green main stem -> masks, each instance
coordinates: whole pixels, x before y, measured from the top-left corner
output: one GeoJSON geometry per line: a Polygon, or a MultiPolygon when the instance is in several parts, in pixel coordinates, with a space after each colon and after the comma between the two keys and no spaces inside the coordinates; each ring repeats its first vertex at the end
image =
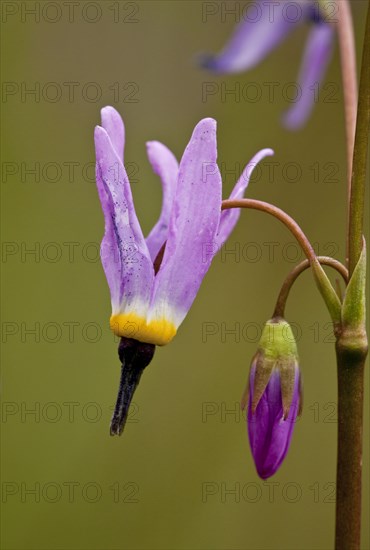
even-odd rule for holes
{"type": "MultiPolygon", "coordinates": [[[[365,330],[343,324],[338,328],[336,347],[338,378],[338,435],[336,521],[335,546],[336,550],[360,550],[361,523],[362,453],[363,405],[364,369],[367,353],[367,339],[365,330]]],[[[349,276],[351,277],[359,260],[363,244],[362,240],[365,199],[365,190],[368,150],[370,114],[370,9],[368,8],[361,72],[355,141],[349,202],[348,255],[349,276]]],[[[351,55],[343,49],[342,56],[351,55]]]]}
{"type": "Polygon", "coordinates": [[[350,191],[349,208],[348,244],[349,262],[349,274],[351,276],[360,256],[362,248],[363,222],[364,216],[365,198],[366,176],[368,153],[370,118],[370,6],[369,1],[362,58],[362,65],[360,81],[357,120],[355,139],[354,155],[352,169],[352,182],[350,191]]]}
{"type": "Polygon", "coordinates": [[[337,339],[336,348],[338,375],[338,443],[337,464],[336,519],[335,546],[336,550],[359,550],[361,537],[361,498],[362,476],[363,402],[364,376],[364,369],[366,358],[366,344],[362,350],[352,350],[353,335],[349,333],[348,337],[344,334],[337,339]]]}

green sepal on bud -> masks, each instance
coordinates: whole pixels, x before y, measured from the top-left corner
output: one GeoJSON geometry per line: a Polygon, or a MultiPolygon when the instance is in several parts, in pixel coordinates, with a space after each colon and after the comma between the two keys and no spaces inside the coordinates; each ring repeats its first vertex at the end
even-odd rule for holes
{"type": "MultiPolygon", "coordinates": [[[[281,393],[284,416],[286,420],[293,400],[296,376],[299,376],[299,360],[297,347],[294,335],[288,322],[279,316],[266,322],[258,347],[258,350],[253,359],[251,367],[255,369],[251,408],[254,414],[274,371],[278,371],[280,378],[281,393]]],[[[242,409],[246,407],[248,400],[249,388],[247,387],[242,399],[242,409]]]]}

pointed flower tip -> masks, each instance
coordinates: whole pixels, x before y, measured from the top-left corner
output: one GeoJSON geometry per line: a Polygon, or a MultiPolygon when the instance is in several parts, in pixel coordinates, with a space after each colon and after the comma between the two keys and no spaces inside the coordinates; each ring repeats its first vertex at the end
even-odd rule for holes
{"type": "Polygon", "coordinates": [[[146,149],[148,157],[155,152],[166,150],[167,150],[167,147],[162,143],[156,140],[146,141],[146,149]]]}
{"type": "Polygon", "coordinates": [[[212,54],[202,52],[197,55],[195,59],[196,64],[201,68],[214,72],[217,72],[217,57],[212,54]]]}
{"type": "Polygon", "coordinates": [[[110,106],[106,106],[102,108],[100,112],[102,118],[106,116],[110,116],[119,117],[120,120],[121,118],[121,117],[117,110],[114,107],[110,106]]]}
{"type": "Polygon", "coordinates": [[[242,197],[246,188],[248,187],[250,179],[255,169],[260,162],[264,159],[269,156],[274,156],[274,150],[270,148],[264,148],[257,152],[246,166],[244,169],[242,177],[242,182],[244,182],[244,185],[237,186],[237,190],[234,197],[233,196],[235,188],[230,198],[242,197]]]}
{"type": "Polygon", "coordinates": [[[114,149],[119,158],[123,161],[124,154],[125,136],[125,129],[123,121],[120,115],[116,109],[110,106],[106,106],[101,111],[101,124],[108,134],[114,149]]]}
{"type": "Polygon", "coordinates": [[[103,136],[107,135],[107,133],[103,127],[98,125],[96,125],[94,131],[94,136],[96,137],[103,136]]]}
{"type": "Polygon", "coordinates": [[[148,141],[145,143],[147,155],[149,159],[150,160],[153,155],[153,151],[156,151],[161,144],[158,141],[154,140],[150,140],[152,141],[148,141]]]}
{"type": "Polygon", "coordinates": [[[105,152],[107,151],[107,147],[111,146],[111,143],[110,138],[108,134],[104,128],[100,126],[96,126],[94,130],[94,137],[96,153],[98,162],[101,157],[101,155],[106,153],[105,152]]]}
{"type": "Polygon", "coordinates": [[[281,123],[285,129],[292,132],[296,132],[302,129],[305,125],[307,121],[309,115],[303,115],[301,111],[293,106],[294,107],[284,113],[281,118],[281,123]]]}
{"type": "Polygon", "coordinates": [[[208,117],[199,121],[199,122],[195,127],[194,132],[202,132],[206,133],[210,132],[215,133],[217,128],[217,123],[215,119],[208,117]]]}
{"type": "Polygon", "coordinates": [[[148,149],[152,147],[155,147],[159,145],[162,145],[159,141],[155,140],[150,140],[146,142],[146,148],[148,149]]]}
{"type": "Polygon", "coordinates": [[[104,143],[106,131],[100,126],[96,125],[94,129],[94,139],[96,151],[97,155],[100,150],[102,145],[102,140],[104,143]]]}
{"type": "Polygon", "coordinates": [[[214,155],[216,161],[217,153],[217,134],[216,132],[217,128],[217,124],[215,119],[211,118],[204,118],[198,122],[193,131],[191,139],[188,146],[196,148],[194,150],[198,156],[201,153],[199,148],[202,144],[209,148],[208,153],[212,150],[212,156],[214,155]]]}
{"type": "Polygon", "coordinates": [[[117,399],[110,426],[110,436],[116,435],[121,436],[124,430],[128,416],[131,402],[134,394],[140,381],[141,376],[144,370],[150,363],[153,358],[155,350],[155,346],[151,344],[145,344],[130,338],[121,338],[118,350],[119,357],[122,364],[121,369],[121,375],[117,399]]]}

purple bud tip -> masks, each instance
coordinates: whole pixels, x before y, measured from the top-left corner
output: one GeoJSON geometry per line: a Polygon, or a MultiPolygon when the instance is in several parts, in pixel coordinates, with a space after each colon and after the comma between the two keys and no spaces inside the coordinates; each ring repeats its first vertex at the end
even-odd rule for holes
{"type": "Polygon", "coordinates": [[[252,409],[255,368],[255,364],[251,367],[250,377],[247,421],[250,446],[258,474],[263,480],[275,474],[281,465],[288,451],[290,444],[296,419],[299,413],[300,395],[300,374],[297,366],[294,384],[293,396],[288,415],[284,414],[281,387],[280,373],[277,369],[273,371],[266,388],[254,412],[252,409]]]}

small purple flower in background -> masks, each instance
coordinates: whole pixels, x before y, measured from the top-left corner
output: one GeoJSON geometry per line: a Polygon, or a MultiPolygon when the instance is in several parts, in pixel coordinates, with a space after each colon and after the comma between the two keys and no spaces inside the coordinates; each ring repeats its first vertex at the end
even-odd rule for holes
{"type": "Polygon", "coordinates": [[[302,406],[301,381],[296,344],[290,325],[283,319],[275,318],[266,323],[259,345],[258,351],[252,362],[248,385],[242,399],[242,408],[247,410],[248,434],[252,453],[258,474],[263,479],[270,477],[276,473],[288,452],[296,420],[302,406]]]}
{"type": "MultiPolygon", "coordinates": [[[[161,179],[163,191],[163,204],[159,220],[145,240],[136,215],[130,186],[123,162],[125,132],[122,119],[115,109],[107,107],[102,110],[102,125],[95,128],[96,168],[96,182],[105,220],[105,232],[101,247],[101,259],[111,293],[112,313],[110,324],[114,333],[122,338],[119,349],[122,366],[120,389],[111,427],[111,435],[122,433],[130,402],[143,370],[151,361],[156,345],[165,345],[171,341],[192,305],[204,277],[218,248],[229,236],[238,220],[239,208],[221,213],[222,189],[221,176],[217,165],[216,122],[211,118],[204,119],[196,126],[179,165],[171,150],[158,141],[147,142],[148,157],[154,171],[161,179]]],[[[252,172],[257,163],[266,156],[274,154],[271,149],[264,149],[258,153],[247,166],[233,190],[230,198],[242,198],[252,172]]]]}
{"type": "Polygon", "coordinates": [[[298,129],[307,121],[317,100],[317,87],[323,78],[332,55],[334,39],[334,24],[326,21],[319,2],[308,0],[300,0],[293,2],[266,0],[259,0],[255,3],[256,15],[255,19],[247,17],[239,23],[232,37],[220,54],[216,55],[201,55],[200,64],[204,67],[218,74],[236,73],[249,70],[255,67],[295,29],[308,21],[312,26],[307,42],[298,78],[297,92],[298,96],[294,104],[283,116],[283,123],[290,129],[298,129]]]}

